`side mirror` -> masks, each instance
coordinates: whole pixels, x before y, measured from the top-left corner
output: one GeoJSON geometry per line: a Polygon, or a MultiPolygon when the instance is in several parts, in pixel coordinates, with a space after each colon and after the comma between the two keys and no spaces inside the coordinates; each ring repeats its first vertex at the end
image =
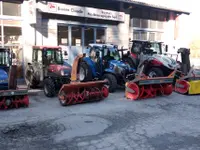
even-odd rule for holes
{"type": "Polygon", "coordinates": [[[166,45],[165,50],[167,53],[168,51],[168,45],[166,45]]]}
{"type": "Polygon", "coordinates": [[[68,55],[67,51],[64,51],[64,56],[67,56],[68,55]]]}
{"type": "Polygon", "coordinates": [[[15,59],[16,58],[16,54],[14,53],[12,53],[12,58],[15,59]]]}

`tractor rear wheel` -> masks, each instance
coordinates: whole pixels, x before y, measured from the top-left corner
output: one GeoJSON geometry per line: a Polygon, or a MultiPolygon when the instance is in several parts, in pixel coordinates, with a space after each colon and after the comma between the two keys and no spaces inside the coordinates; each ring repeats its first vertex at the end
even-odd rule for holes
{"type": "Polygon", "coordinates": [[[92,75],[91,71],[89,67],[85,62],[81,62],[79,66],[79,79],[81,82],[85,82],[93,80],[92,79],[92,75]]]}
{"type": "Polygon", "coordinates": [[[156,67],[152,68],[148,71],[147,75],[152,78],[157,77],[164,77],[164,73],[163,72],[160,68],[154,68],[156,67]]]}
{"type": "Polygon", "coordinates": [[[112,93],[114,93],[116,91],[117,85],[117,80],[115,76],[111,74],[105,74],[103,77],[103,79],[107,80],[109,88],[109,92],[112,93]]]}
{"type": "Polygon", "coordinates": [[[47,77],[44,81],[44,94],[48,97],[54,97],[56,94],[56,89],[55,84],[52,79],[48,78],[47,77]]]}

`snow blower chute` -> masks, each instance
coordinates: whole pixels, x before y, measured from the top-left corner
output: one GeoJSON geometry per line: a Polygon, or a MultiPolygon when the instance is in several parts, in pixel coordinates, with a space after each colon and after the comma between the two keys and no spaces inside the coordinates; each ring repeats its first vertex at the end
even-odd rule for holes
{"type": "Polygon", "coordinates": [[[17,67],[16,65],[12,65],[12,60],[15,56],[14,53],[13,53],[8,49],[1,48],[0,50],[1,56],[7,56],[1,58],[0,67],[0,105],[0,109],[4,109],[24,107],[28,107],[29,105],[28,89],[21,89],[17,88],[17,78],[16,80],[17,72],[17,67]]]}
{"type": "Polygon", "coordinates": [[[185,48],[181,48],[178,50],[178,54],[181,54],[181,60],[182,62],[180,63],[181,69],[182,70],[178,72],[177,71],[174,85],[175,87],[175,91],[181,94],[187,94],[191,95],[196,94],[200,94],[200,70],[194,69],[194,66],[191,67],[190,64],[190,59],[189,57],[190,53],[190,49],[185,48]]]}
{"type": "Polygon", "coordinates": [[[136,100],[142,99],[151,98],[162,95],[166,95],[166,96],[170,95],[173,91],[173,86],[172,84],[174,79],[174,75],[175,71],[172,72],[169,76],[165,77],[160,77],[150,78],[142,73],[143,71],[144,66],[142,66],[142,68],[138,75],[136,75],[136,78],[132,81],[127,82],[126,85],[125,95],[127,99],[136,100]]]}
{"type": "Polygon", "coordinates": [[[101,100],[107,97],[108,97],[109,93],[108,87],[106,85],[106,81],[92,81],[80,82],[79,79],[79,69],[78,69],[80,64],[84,62],[83,61],[82,59],[85,57],[85,53],[84,55],[77,56],[73,63],[71,77],[71,83],[69,84],[64,84],[61,88],[58,95],[61,105],[64,106],[70,105],[83,103],[101,100]]]}

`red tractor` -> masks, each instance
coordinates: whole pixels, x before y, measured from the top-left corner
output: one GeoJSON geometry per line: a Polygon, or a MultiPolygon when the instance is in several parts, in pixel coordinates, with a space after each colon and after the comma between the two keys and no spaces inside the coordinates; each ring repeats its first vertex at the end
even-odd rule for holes
{"type": "Polygon", "coordinates": [[[64,65],[62,50],[60,47],[40,46],[33,46],[32,62],[27,65],[25,73],[25,78],[26,82],[29,87],[35,88],[41,83],[43,84],[44,92],[47,97],[54,97],[58,92],[63,84],[67,84],[70,83],[71,69],[69,66],[64,65]]]}

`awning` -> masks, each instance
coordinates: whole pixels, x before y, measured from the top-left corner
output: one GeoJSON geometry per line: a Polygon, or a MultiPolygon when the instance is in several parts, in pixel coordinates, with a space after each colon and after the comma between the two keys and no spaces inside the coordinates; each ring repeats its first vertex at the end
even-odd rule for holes
{"type": "MultiPolygon", "coordinates": [[[[166,5],[168,6],[164,5],[166,4],[160,4],[149,2],[149,0],[148,1],[146,0],[115,0],[121,2],[134,4],[142,6],[150,7],[159,9],[163,10],[172,11],[179,13],[182,13],[190,15],[188,14],[192,13],[187,10],[184,10],[177,8],[181,6],[177,6],[176,8],[171,6],[166,5]]],[[[163,1],[161,0],[160,1],[163,3],[163,1]]]]}

